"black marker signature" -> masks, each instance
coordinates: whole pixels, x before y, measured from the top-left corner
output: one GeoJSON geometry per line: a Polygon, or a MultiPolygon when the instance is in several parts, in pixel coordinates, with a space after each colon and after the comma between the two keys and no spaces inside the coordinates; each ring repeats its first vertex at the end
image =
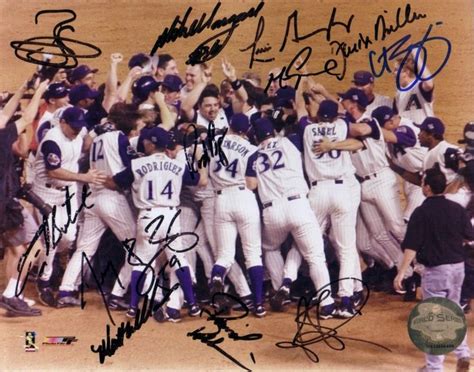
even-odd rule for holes
{"type": "Polygon", "coordinates": [[[255,7],[250,8],[248,11],[243,12],[219,19],[214,20],[221,5],[221,1],[216,4],[209,18],[206,20],[207,14],[203,13],[199,19],[194,19],[189,27],[186,24],[189,16],[193,8],[189,7],[182,19],[178,14],[175,18],[170,27],[165,28],[161,35],[157,39],[149,55],[154,55],[158,49],[163,47],[168,43],[174,42],[179,38],[187,38],[199,34],[207,29],[214,30],[230,25],[229,27],[208,39],[198,45],[194,51],[190,53],[186,64],[197,64],[205,62],[213,58],[223,50],[236,28],[244,21],[248,18],[252,18],[257,17],[264,5],[263,0],[255,7]]]}
{"type": "Polygon", "coordinates": [[[289,64],[283,67],[279,73],[276,76],[272,73],[269,74],[267,84],[264,91],[267,92],[273,81],[277,81],[281,89],[284,85],[283,82],[296,77],[296,82],[293,87],[297,89],[303,77],[314,76],[320,75],[326,73],[335,77],[339,80],[343,80],[345,73],[345,63],[342,72],[333,72],[338,66],[338,62],[334,59],[328,59],[325,63],[323,69],[317,72],[299,73],[293,71],[294,67],[298,72],[305,66],[312,54],[312,47],[306,46],[298,52],[289,64]],[[300,57],[302,58],[302,62],[299,66],[295,67],[295,65],[300,57]]]}
{"type": "MultiPolygon", "coordinates": [[[[430,24],[425,34],[421,40],[405,47],[405,43],[409,41],[411,37],[410,34],[401,38],[388,47],[383,47],[381,52],[377,59],[375,59],[377,53],[373,51],[369,51],[369,61],[370,67],[374,76],[378,77],[382,76],[385,71],[391,72],[389,62],[398,57],[403,56],[403,58],[398,69],[396,78],[397,90],[404,91],[410,90],[419,81],[425,81],[433,79],[444,67],[448,61],[451,53],[451,43],[447,38],[439,36],[430,36],[433,25],[430,24]],[[438,42],[437,50],[444,46],[446,49],[445,57],[438,67],[431,75],[424,78],[422,76],[426,66],[428,52],[426,46],[429,42],[432,44],[438,42]],[[403,67],[411,53],[415,48],[416,52],[414,59],[415,66],[418,66],[418,62],[421,52],[423,53],[421,68],[415,68],[415,78],[407,87],[402,87],[400,83],[400,77],[403,67]],[[376,63],[380,65],[377,69],[376,63]]],[[[436,25],[441,25],[443,22],[437,22],[436,25]]]]}
{"type": "Polygon", "coordinates": [[[260,16],[257,27],[255,38],[253,42],[247,47],[239,50],[243,52],[247,51],[251,49],[252,50],[249,65],[249,69],[252,69],[254,61],[255,62],[267,63],[275,60],[275,57],[265,58],[258,58],[254,56],[268,52],[273,48],[267,43],[265,47],[257,47],[259,41],[263,33],[265,25],[265,21],[263,16],[260,16]]]}
{"type": "Polygon", "coordinates": [[[340,336],[337,331],[352,320],[356,315],[362,315],[361,311],[367,302],[369,297],[370,292],[368,286],[362,282],[367,291],[367,295],[355,314],[351,317],[342,321],[339,325],[333,328],[321,325],[319,318],[320,303],[331,295],[331,284],[345,280],[361,280],[350,277],[336,280],[322,287],[315,294],[316,300],[314,304],[311,304],[306,297],[301,297],[299,301],[295,321],[297,328],[296,334],[291,341],[283,341],[275,343],[277,347],[285,349],[301,348],[312,362],[319,363],[319,357],[309,346],[322,342],[332,349],[340,352],[346,348],[343,340],[349,340],[362,342],[379,347],[387,351],[391,351],[390,349],[382,345],[372,342],[352,337],[340,336]],[[311,310],[314,313],[315,321],[311,315],[311,310]]]}
{"type": "MultiPolygon", "coordinates": [[[[138,296],[145,296],[141,307],[138,307],[136,316],[134,320],[134,325],[131,325],[130,321],[122,322],[117,329],[115,338],[110,339],[110,325],[106,324],[106,336],[97,347],[91,344],[91,352],[99,354],[99,360],[102,365],[105,361],[105,357],[114,355],[117,349],[123,346],[124,337],[131,338],[132,334],[139,330],[144,323],[168,300],[172,292],[179,288],[181,284],[177,283],[172,287],[167,288],[160,285],[160,279],[166,280],[166,276],[165,272],[168,267],[172,269],[177,265],[181,267],[179,259],[174,255],[162,265],[157,274],[155,271],[155,261],[166,249],[170,249],[175,252],[184,252],[193,248],[197,243],[199,239],[198,235],[192,232],[188,233],[170,234],[171,228],[182,210],[178,210],[168,227],[166,237],[159,240],[153,240],[154,235],[161,226],[164,216],[158,216],[145,227],[145,232],[150,231],[156,223],[156,225],[148,241],[152,244],[163,244],[155,255],[146,264],[134,251],[136,242],[135,238],[128,239],[122,242],[124,248],[127,252],[127,261],[130,265],[135,266],[144,267],[138,282],[142,281],[149,271],[153,279],[149,287],[138,291],[138,296]],[[189,247],[178,250],[171,248],[169,244],[185,234],[196,236],[196,241],[189,247]],[[165,292],[161,301],[157,302],[153,301],[159,287],[165,292]]],[[[109,310],[106,305],[109,318],[114,326],[115,324],[109,310]]],[[[102,292],[102,297],[105,304],[105,296],[102,292]]],[[[94,275],[97,285],[98,283],[96,276],[94,275]]],[[[99,291],[103,291],[99,284],[99,291]]]]}
{"type": "Polygon", "coordinates": [[[38,24],[38,17],[44,14],[51,14],[64,13],[72,16],[56,24],[53,30],[53,36],[48,36],[34,37],[20,41],[12,41],[10,44],[15,51],[15,55],[20,59],[27,62],[39,65],[63,68],[72,68],[78,66],[78,58],[94,58],[100,56],[102,52],[98,47],[90,43],[64,37],[61,34],[66,30],[74,32],[75,28],[71,24],[76,18],[76,14],[73,10],[67,9],[61,9],[57,10],[43,10],[38,12],[35,17],[35,24],[38,24]],[[52,55],[61,57],[61,62],[56,62],[46,61],[42,59],[42,53],[47,53],[52,55]],[[92,50],[90,54],[78,54],[74,51],[73,46],[79,46],[92,50]],[[40,55],[40,57],[35,56],[40,55]]]}
{"type": "MultiPolygon", "coordinates": [[[[188,337],[192,337],[193,340],[198,340],[210,347],[213,348],[240,367],[248,371],[251,370],[248,368],[224,350],[218,345],[223,343],[226,338],[221,335],[221,331],[224,331],[228,338],[237,341],[253,341],[261,339],[263,335],[259,333],[252,333],[244,335],[240,335],[228,326],[227,322],[242,319],[248,316],[249,310],[245,304],[238,298],[226,293],[215,293],[212,298],[212,304],[217,303],[218,297],[222,297],[241,305],[245,312],[238,316],[223,316],[224,309],[216,312],[211,312],[203,308],[199,317],[203,317],[203,313],[207,314],[207,321],[212,323],[216,328],[216,331],[202,332],[207,328],[204,326],[186,334],[188,337]]],[[[252,360],[255,362],[252,354],[251,353],[252,360]]]]}
{"type": "MultiPolygon", "coordinates": [[[[28,246],[26,251],[19,260],[18,267],[19,277],[21,277],[27,261],[30,255],[33,254],[33,248],[36,242],[43,236],[45,252],[46,255],[49,255],[50,251],[55,249],[62,238],[62,235],[67,232],[70,226],[76,224],[79,213],[84,209],[91,209],[94,205],[87,205],[87,199],[91,194],[86,185],[84,185],[82,190],[81,201],[76,211],[72,211],[71,200],[75,199],[77,194],[69,192],[69,186],[66,186],[65,193],[65,201],[61,206],[66,208],[68,217],[64,226],[57,226],[56,221],[57,206],[53,206],[51,216],[43,216],[43,221],[28,246]],[[49,224],[49,218],[51,218],[51,222],[49,224]]],[[[30,261],[25,278],[22,283],[22,287],[18,288],[18,281],[16,291],[16,295],[19,296],[23,291],[27,282],[33,262],[30,259],[30,261]]],[[[47,263],[43,262],[38,275],[41,275],[47,263]]],[[[41,251],[37,250],[34,253],[34,257],[38,256],[41,251]]]]}
{"type": "Polygon", "coordinates": [[[206,139],[200,142],[198,131],[195,125],[191,123],[191,127],[194,129],[192,133],[187,133],[183,139],[183,145],[186,155],[186,160],[188,168],[192,177],[197,171],[195,163],[196,159],[197,146],[202,143],[203,149],[203,153],[201,157],[197,162],[198,169],[205,168],[209,164],[211,157],[219,156],[219,162],[225,166],[228,166],[228,160],[222,149],[222,145],[225,135],[227,132],[228,128],[226,128],[222,131],[222,135],[215,141],[215,127],[213,122],[211,121],[208,126],[207,135],[206,139]],[[190,154],[186,151],[189,146],[187,138],[190,134],[193,138],[194,149],[192,154],[190,154]]]}

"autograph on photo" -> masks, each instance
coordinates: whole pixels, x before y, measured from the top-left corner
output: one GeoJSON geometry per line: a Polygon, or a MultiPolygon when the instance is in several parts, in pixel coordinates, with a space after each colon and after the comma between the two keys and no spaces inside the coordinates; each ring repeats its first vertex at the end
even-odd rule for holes
{"type": "Polygon", "coordinates": [[[91,43],[86,42],[62,36],[62,33],[67,30],[71,32],[76,32],[72,23],[76,18],[76,14],[73,10],[67,9],[59,9],[57,10],[43,10],[38,12],[35,17],[35,24],[38,24],[39,16],[50,14],[63,14],[70,15],[70,17],[56,24],[53,30],[53,36],[46,36],[34,37],[19,41],[12,41],[10,44],[15,51],[15,55],[20,59],[29,63],[46,66],[61,68],[73,68],[77,66],[79,58],[95,58],[101,55],[101,49],[91,43]],[[56,62],[42,58],[45,53],[61,58],[56,62]],[[77,53],[72,47],[88,50],[91,53],[77,53]]]}
{"type": "MultiPolygon", "coordinates": [[[[244,311],[240,316],[228,316],[224,314],[226,310],[225,309],[212,312],[206,309],[202,309],[200,316],[203,317],[204,312],[207,316],[206,321],[210,322],[216,327],[216,331],[210,331],[204,332],[206,329],[205,325],[191,332],[186,333],[188,337],[192,337],[193,340],[197,340],[216,350],[230,360],[240,367],[250,372],[250,369],[228,353],[220,346],[225,340],[225,336],[234,341],[253,341],[261,339],[264,336],[260,333],[252,333],[244,335],[241,335],[228,326],[227,322],[243,319],[247,317],[249,313],[249,309],[238,297],[225,293],[216,293],[212,298],[211,305],[223,299],[240,305],[244,311]],[[222,330],[224,333],[220,334],[222,330]]],[[[249,353],[254,364],[255,360],[253,353],[249,353]]]]}
{"type": "Polygon", "coordinates": [[[308,358],[315,363],[319,363],[319,358],[316,353],[310,346],[323,342],[330,348],[337,351],[341,351],[345,349],[345,344],[343,340],[348,340],[362,342],[373,345],[390,352],[392,351],[384,346],[373,342],[352,337],[338,335],[338,330],[351,321],[357,316],[362,315],[361,311],[369,299],[370,291],[367,285],[360,280],[355,278],[350,277],[336,280],[322,287],[314,295],[309,297],[314,301],[309,300],[305,297],[301,297],[298,303],[295,321],[297,330],[292,340],[277,342],[276,346],[283,349],[291,349],[298,348],[302,349],[308,358]],[[358,306],[357,310],[353,316],[340,322],[337,326],[333,328],[322,325],[318,316],[321,301],[331,295],[330,289],[332,284],[340,282],[345,280],[359,280],[363,285],[367,293],[362,303],[358,306]]]}

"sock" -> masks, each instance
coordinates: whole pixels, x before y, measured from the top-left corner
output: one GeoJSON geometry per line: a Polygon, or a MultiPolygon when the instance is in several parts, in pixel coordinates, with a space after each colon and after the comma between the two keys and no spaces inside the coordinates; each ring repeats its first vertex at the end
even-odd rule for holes
{"type": "Polygon", "coordinates": [[[222,266],[215,264],[212,269],[211,275],[211,279],[212,278],[216,276],[217,276],[223,279],[224,275],[225,275],[226,269],[222,266]]]}
{"type": "Polygon", "coordinates": [[[133,308],[137,308],[138,306],[139,301],[140,297],[139,293],[141,293],[143,286],[144,280],[144,276],[141,271],[132,271],[131,280],[131,289],[130,287],[131,292],[130,307],[133,308]],[[141,280],[140,281],[140,276],[142,276],[141,280]]]}
{"type": "MultiPolygon", "coordinates": [[[[8,283],[6,288],[3,293],[3,296],[7,298],[13,298],[15,295],[15,290],[18,280],[13,278],[11,278],[8,283]]],[[[20,284],[19,285],[20,287],[20,284]]]]}
{"type": "Polygon", "coordinates": [[[196,301],[192,285],[192,281],[190,273],[189,267],[185,266],[180,268],[175,271],[181,285],[181,287],[188,305],[193,305],[197,302],[196,301]]]}
{"type": "Polygon", "coordinates": [[[289,288],[291,286],[292,282],[293,281],[289,278],[284,278],[282,284],[282,286],[285,286],[289,288]]]}
{"type": "Polygon", "coordinates": [[[263,284],[264,270],[263,266],[255,266],[248,269],[249,274],[252,288],[254,296],[255,305],[261,305],[263,302],[263,284]]]}

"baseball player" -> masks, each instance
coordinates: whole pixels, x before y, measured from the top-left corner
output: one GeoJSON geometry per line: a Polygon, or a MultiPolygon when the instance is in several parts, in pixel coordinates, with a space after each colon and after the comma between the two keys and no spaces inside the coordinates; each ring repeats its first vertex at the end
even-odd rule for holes
{"type": "Polygon", "coordinates": [[[427,116],[434,116],[433,104],[434,100],[433,94],[434,88],[434,81],[430,78],[431,74],[426,65],[418,58],[415,60],[418,49],[413,49],[411,54],[401,66],[403,59],[398,59],[395,65],[394,71],[397,81],[397,89],[394,104],[394,109],[403,117],[407,117],[415,123],[420,124],[427,116]],[[415,75],[416,71],[421,72],[421,77],[417,79],[415,75]]]}
{"type": "Polygon", "coordinates": [[[372,73],[368,71],[361,70],[354,73],[352,82],[354,87],[363,90],[366,95],[368,100],[368,104],[366,108],[366,114],[371,115],[372,111],[378,107],[383,106],[392,106],[393,100],[387,96],[379,94],[374,91],[375,85],[375,79],[372,73]]]}
{"type": "MultiPolygon", "coordinates": [[[[81,301],[72,295],[80,283],[80,275],[83,264],[83,254],[90,262],[96,251],[101,238],[106,229],[110,228],[117,238],[121,241],[136,238],[136,218],[124,194],[114,190],[110,190],[101,185],[91,185],[90,203],[93,207],[85,210],[84,223],[80,231],[76,249],[68,264],[62,280],[58,297],[58,307],[79,306],[81,301]]],[[[110,126],[109,130],[95,137],[90,152],[90,168],[100,171],[107,176],[112,176],[120,172],[130,165],[131,159],[130,145],[127,136],[133,128],[138,115],[123,104],[117,104],[111,108],[109,115],[109,121],[106,125],[110,126]]],[[[130,280],[131,268],[126,260],[109,299],[109,307],[114,310],[124,310],[128,308],[122,298],[126,291],[130,280]]]]}
{"type": "MultiPolygon", "coordinates": [[[[59,126],[52,128],[45,136],[38,149],[34,166],[36,179],[33,185],[33,191],[45,201],[56,208],[56,212],[50,214],[47,220],[49,231],[49,241],[53,243],[53,236],[58,237],[57,227],[64,229],[58,244],[59,248],[69,248],[76,238],[77,224],[68,224],[71,211],[77,211],[77,198],[72,196],[78,193],[76,182],[99,184],[105,182],[105,177],[100,171],[92,169],[85,173],[78,173],[78,162],[82,152],[83,138],[86,132],[85,127],[86,123],[83,112],[80,108],[70,107],[65,110],[59,126]],[[66,204],[67,190],[69,194],[69,209],[66,204]]],[[[38,281],[38,288],[41,302],[49,306],[55,306],[56,302],[49,284],[53,268],[53,262],[56,251],[55,245],[51,248],[43,242],[47,248],[43,259],[45,267],[38,281]]],[[[37,210],[37,220],[45,220],[37,210]]]]}
{"type": "MultiPolygon", "coordinates": [[[[354,277],[361,280],[361,271],[355,243],[356,239],[355,229],[360,197],[359,185],[354,175],[355,171],[348,152],[337,150],[322,154],[314,154],[312,150],[314,144],[324,139],[334,142],[345,140],[348,135],[348,125],[342,118],[338,118],[338,104],[329,100],[325,100],[320,103],[317,115],[318,123],[309,122],[307,117],[300,120],[304,150],[304,165],[311,187],[308,197],[312,208],[321,227],[321,231],[325,231],[329,221],[331,226],[331,239],[335,246],[340,265],[339,278],[345,278],[354,277]],[[356,190],[354,198],[354,187],[356,190]]],[[[355,315],[350,298],[354,293],[353,280],[342,280],[339,284],[339,290],[338,294],[341,298],[341,304],[338,310],[338,316],[349,317],[355,315]]],[[[361,142],[358,148],[362,148],[361,142]]]]}
{"type": "Polygon", "coordinates": [[[244,114],[235,114],[231,120],[229,133],[223,138],[222,149],[229,163],[224,165],[219,157],[212,157],[210,163],[210,178],[216,193],[214,222],[217,247],[216,263],[213,268],[211,288],[214,293],[224,291],[224,278],[227,271],[235,261],[235,254],[237,233],[241,236],[242,247],[254,297],[255,315],[262,318],[266,313],[263,303],[263,278],[264,272],[261,255],[261,232],[259,208],[254,193],[246,187],[247,182],[246,177],[255,175],[251,168],[253,164],[249,159],[255,155],[257,148],[249,143],[245,137],[250,127],[248,116],[244,114]]]}
{"type": "MultiPolygon", "coordinates": [[[[279,250],[281,245],[289,233],[291,233],[300,252],[309,265],[310,275],[317,291],[329,283],[329,275],[325,262],[324,250],[322,237],[318,222],[307,199],[308,187],[304,178],[301,153],[302,146],[297,136],[285,137],[275,137],[272,123],[266,117],[255,121],[255,133],[259,142],[258,151],[254,161],[255,187],[257,187],[263,210],[263,225],[262,244],[266,266],[269,271],[274,287],[279,288],[282,283],[283,259],[279,250]]],[[[319,316],[325,320],[332,317],[337,313],[333,298],[326,292],[319,294],[319,316]]],[[[329,292],[331,288],[325,287],[329,292]]]]}
{"type": "MultiPolygon", "coordinates": [[[[412,121],[406,118],[395,114],[389,106],[380,106],[372,112],[372,117],[376,119],[382,127],[382,132],[387,145],[391,161],[397,166],[412,172],[422,172],[424,159],[427,153],[427,149],[421,146],[418,137],[420,129],[414,125],[412,121]]],[[[407,223],[410,216],[414,209],[420,205],[424,199],[423,193],[420,187],[404,181],[404,187],[407,204],[404,213],[404,219],[407,223]]]]}
{"type": "Polygon", "coordinates": [[[402,253],[399,244],[403,239],[405,231],[405,226],[398,193],[398,182],[395,174],[391,171],[385,154],[386,147],[380,126],[377,121],[367,116],[364,110],[367,104],[367,97],[362,90],[352,88],[341,95],[342,103],[347,112],[347,119],[350,123],[349,128],[350,136],[361,139],[364,145],[363,149],[351,153],[351,160],[356,170],[356,174],[361,184],[361,199],[360,212],[370,233],[374,238],[382,246],[397,265],[401,264],[402,253]],[[381,219],[388,230],[378,228],[381,219]],[[397,240],[395,242],[392,236],[397,240]]]}
{"type": "Polygon", "coordinates": [[[132,266],[130,307],[127,316],[132,318],[136,316],[139,301],[145,277],[149,274],[146,266],[153,262],[160,244],[155,242],[163,241],[167,242],[161,245],[170,264],[178,277],[186,300],[190,308],[189,313],[192,317],[200,314],[200,308],[196,303],[189,266],[183,253],[180,240],[167,243],[169,237],[180,233],[179,216],[176,208],[179,204],[179,200],[182,184],[205,186],[207,182],[207,168],[200,168],[197,174],[192,175],[184,162],[175,159],[177,151],[167,150],[170,140],[169,132],[160,127],[155,127],[145,132],[144,144],[146,156],[132,160],[131,165],[113,177],[114,183],[123,189],[131,187],[135,206],[139,209],[137,228],[137,238],[132,266]]]}

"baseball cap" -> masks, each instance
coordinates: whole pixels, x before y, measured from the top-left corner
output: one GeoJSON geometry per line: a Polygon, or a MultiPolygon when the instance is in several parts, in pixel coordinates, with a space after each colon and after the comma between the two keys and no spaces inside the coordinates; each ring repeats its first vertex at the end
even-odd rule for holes
{"type": "Polygon", "coordinates": [[[88,98],[90,99],[94,99],[98,97],[100,93],[97,90],[91,89],[88,85],[82,84],[81,85],[75,86],[70,90],[69,95],[70,100],[71,104],[76,105],[80,100],[88,98]]]}
{"type": "Polygon", "coordinates": [[[458,140],[459,145],[460,144],[473,143],[474,139],[474,122],[468,122],[465,126],[463,132],[463,139],[458,140]]]}
{"type": "Polygon", "coordinates": [[[361,106],[365,108],[368,104],[368,99],[365,93],[360,89],[354,88],[350,88],[349,90],[344,93],[338,93],[339,97],[341,97],[343,101],[344,100],[350,100],[357,103],[361,106]]]}
{"type": "Polygon", "coordinates": [[[442,121],[439,119],[435,117],[426,117],[423,121],[419,127],[420,129],[432,134],[434,134],[443,135],[445,131],[445,127],[442,121]]]}
{"type": "Polygon", "coordinates": [[[73,83],[84,78],[84,77],[90,73],[94,73],[98,72],[98,69],[91,69],[89,66],[85,65],[81,65],[71,71],[69,78],[69,82],[73,83]]]}
{"type": "Polygon", "coordinates": [[[47,90],[43,93],[43,98],[47,100],[50,99],[64,98],[65,97],[69,94],[70,90],[62,83],[53,83],[48,86],[47,90]]]}
{"type": "Polygon", "coordinates": [[[169,132],[161,127],[157,126],[144,131],[144,132],[142,137],[144,141],[146,139],[150,141],[157,147],[164,148],[168,147],[171,143],[171,137],[170,132],[169,132]]]}
{"type": "Polygon", "coordinates": [[[323,100],[320,104],[318,109],[317,116],[320,118],[325,120],[329,120],[333,119],[338,116],[338,105],[336,102],[329,100],[323,100]]]}
{"type": "Polygon", "coordinates": [[[372,117],[376,119],[381,126],[384,126],[385,123],[392,118],[395,114],[392,109],[388,106],[380,106],[375,109],[372,113],[372,117]]]}
{"type": "Polygon", "coordinates": [[[65,121],[69,126],[75,129],[81,129],[81,128],[86,126],[87,124],[83,110],[77,107],[68,107],[63,113],[61,119],[65,121]]]}
{"type": "Polygon", "coordinates": [[[144,100],[148,98],[149,93],[158,89],[161,84],[155,80],[151,75],[147,75],[140,78],[133,84],[132,88],[132,92],[135,97],[144,100]]]}
{"type": "Polygon", "coordinates": [[[276,95],[277,107],[279,107],[292,108],[293,106],[291,101],[295,100],[296,91],[293,87],[289,86],[284,87],[280,88],[276,91],[276,95]]]}
{"type": "Polygon", "coordinates": [[[234,114],[231,118],[230,127],[234,132],[239,133],[247,133],[250,127],[250,124],[248,116],[242,113],[236,113],[238,114],[234,114]]]}
{"type": "Polygon", "coordinates": [[[169,74],[164,77],[164,79],[161,84],[165,87],[174,92],[176,92],[180,91],[181,87],[183,86],[183,82],[179,76],[169,74]]]}
{"type": "Polygon", "coordinates": [[[274,135],[274,128],[272,123],[269,119],[265,118],[261,118],[256,120],[254,126],[255,130],[255,134],[259,142],[266,138],[270,136],[274,135]]]}
{"type": "Polygon", "coordinates": [[[352,82],[357,86],[363,86],[374,82],[374,76],[368,71],[361,70],[354,73],[353,79],[352,82]]]}
{"type": "Polygon", "coordinates": [[[173,149],[177,146],[175,145],[183,145],[185,136],[183,132],[182,131],[175,128],[169,132],[170,140],[168,146],[168,148],[172,150],[173,149]]]}
{"type": "Polygon", "coordinates": [[[136,66],[143,67],[147,64],[150,63],[150,57],[143,53],[139,53],[132,56],[129,61],[128,64],[129,69],[131,69],[136,66]]]}

